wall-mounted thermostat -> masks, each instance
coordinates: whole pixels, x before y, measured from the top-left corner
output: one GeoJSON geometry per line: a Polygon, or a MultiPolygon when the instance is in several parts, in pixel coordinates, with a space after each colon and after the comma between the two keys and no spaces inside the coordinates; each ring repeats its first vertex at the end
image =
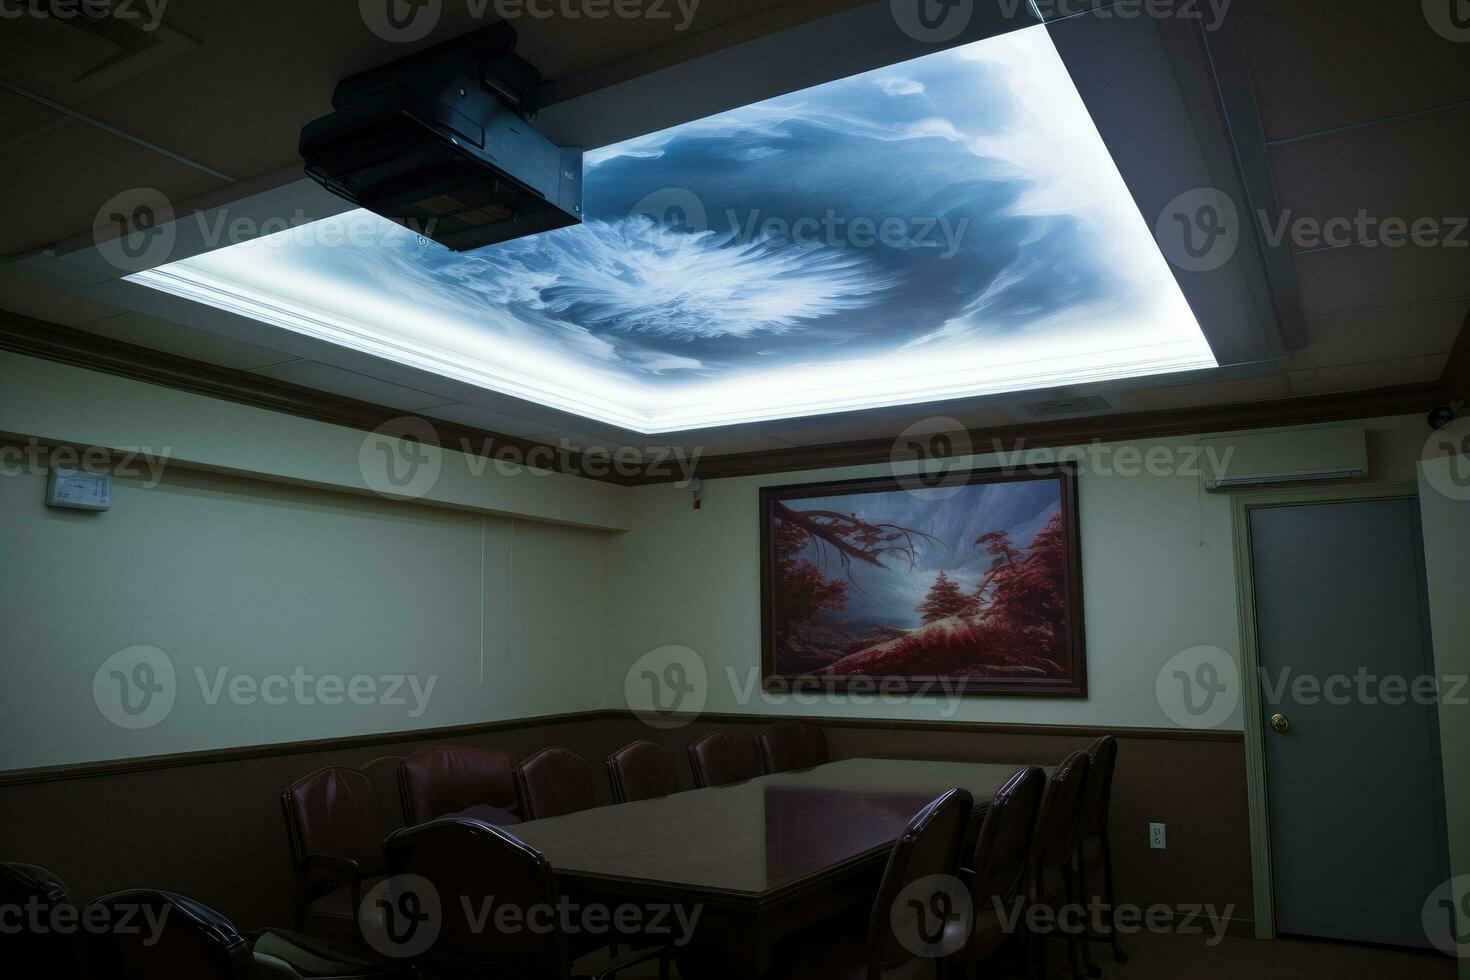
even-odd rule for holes
{"type": "Polygon", "coordinates": [[[110,506],[110,474],[96,474],[78,470],[55,467],[51,470],[48,482],[47,505],[53,507],[105,512],[110,506]]]}

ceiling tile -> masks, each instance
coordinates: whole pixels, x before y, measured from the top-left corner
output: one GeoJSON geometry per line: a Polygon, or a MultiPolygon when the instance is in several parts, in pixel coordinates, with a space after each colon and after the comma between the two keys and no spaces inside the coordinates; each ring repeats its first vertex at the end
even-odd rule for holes
{"type": "Polygon", "coordinates": [[[37,137],[13,145],[4,153],[5,185],[11,189],[23,187],[65,189],[45,195],[44,207],[9,207],[0,228],[0,255],[16,255],[92,230],[101,210],[116,194],[141,188],[155,189],[176,203],[221,186],[220,180],[88,125],[76,124],[59,127],[37,137]]]}
{"type": "MultiPolygon", "coordinates": [[[[1468,47],[1435,32],[1425,15],[1427,5],[1416,0],[1243,0],[1236,5],[1245,38],[1259,111],[1268,141],[1470,100],[1470,71],[1466,71],[1468,47]]],[[[1435,0],[1448,12],[1451,0],[1435,0]]]]}
{"type": "Polygon", "coordinates": [[[75,326],[119,313],[117,308],[82,298],[32,282],[20,276],[0,275],[0,309],[55,324],[66,326],[75,326]]]}
{"type": "Polygon", "coordinates": [[[1464,247],[1470,228],[1460,232],[1460,247],[1428,246],[1407,243],[1394,247],[1380,245],[1370,247],[1354,246],[1294,255],[1303,315],[1307,317],[1332,316],[1470,296],[1470,247],[1464,247]]]}
{"type": "Polygon", "coordinates": [[[447,401],[439,396],[396,385],[329,365],[307,360],[299,360],[257,369],[251,373],[395,409],[412,412],[444,405],[447,401]]]}
{"type": "Polygon", "coordinates": [[[1293,371],[1289,375],[1293,393],[1297,395],[1310,395],[1432,382],[1440,376],[1446,360],[1446,354],[1367,362],[1293,371]]]}
{"type": "Polygon", "coordinates": [[[81,329],[108,338],[234,369],[248,370],[295,360],[294,356],[275,350],[222,337],[198,328],[137,313],[126,313],[82,325],[81,329]]]}
{"type": "MultiPolygon", "coordinates": [[[[1470,158],[1470,107],[1404,120],[1392,124],[1276,146],[1270,152],[1278,201],[1293,221],[1308,220],[1319,223],[1334,219],[1357,221],[1360,212],[1369,220],[1364,224],[1367,237],[1379,238],[1384,219],[1397,218],[1409,223],[1426,217],[1440,224],[1470,216],[1470,183],[1465,180],[1464,161],[1470,158]]],[[[1365,236],[1356,226],[1350,232],[1353,241],[1365,236]]],[[[1467,66],[1470,71],[1470,50],[1466,50],[1467,66]]]]}
{"type": "Polygon", "coordinates": [[[1292,353],[1289,362],[1291,369],[1301,369],[1447,353],[1451,350],[1470,313],[1470,298],[1377,312],[1306,320],[1308,347],[1292,353]]]}

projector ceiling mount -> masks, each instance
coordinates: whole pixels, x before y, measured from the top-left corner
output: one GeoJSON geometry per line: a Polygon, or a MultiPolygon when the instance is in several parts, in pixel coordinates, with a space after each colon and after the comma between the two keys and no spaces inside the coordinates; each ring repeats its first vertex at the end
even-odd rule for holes
{"type": "Polygon", "coordinates": [[[307,174],[330,192],[458,252],[581,222],[582,151],[555,145],[531,125],[539,105],[540,73],[515,53],[516,31],[503,21],[338,82],[333,97],[333,112],[306,125],[299,144],[307,174]]]}

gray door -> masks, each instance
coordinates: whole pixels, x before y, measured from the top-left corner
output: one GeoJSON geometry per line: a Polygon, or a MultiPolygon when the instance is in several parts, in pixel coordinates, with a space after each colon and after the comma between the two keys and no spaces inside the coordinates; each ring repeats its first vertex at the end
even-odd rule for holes
{"type": "Polygon", "coordinates": [[[1427,946],[1420,909],[1434,888],[1448,877],[1435,711],[1425,678],[1433,674],[1417,504],[1407,499],[1257,508],[1250,511],[1251,548],[1265,731],[1276,926],[1281,933],[1410,946],[1427,946]],[[1286,717],[1289,730],[1277,733],[1268,722],[1276,713],[1286,717]]]}

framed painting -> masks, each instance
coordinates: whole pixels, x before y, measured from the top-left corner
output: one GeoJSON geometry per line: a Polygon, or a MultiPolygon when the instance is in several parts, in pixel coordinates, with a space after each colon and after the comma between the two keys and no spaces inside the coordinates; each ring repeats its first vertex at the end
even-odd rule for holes
{"type": "Polygon", "coordinates": [[[1086,679],[1075,468],[1065,463],[1012,470],[974,470],[949,474],[940,481],[895,477],[765,488],[760,491],[761,528],[763,669],[766,690],[825,689],[1086,697],[1086,679]]]}

